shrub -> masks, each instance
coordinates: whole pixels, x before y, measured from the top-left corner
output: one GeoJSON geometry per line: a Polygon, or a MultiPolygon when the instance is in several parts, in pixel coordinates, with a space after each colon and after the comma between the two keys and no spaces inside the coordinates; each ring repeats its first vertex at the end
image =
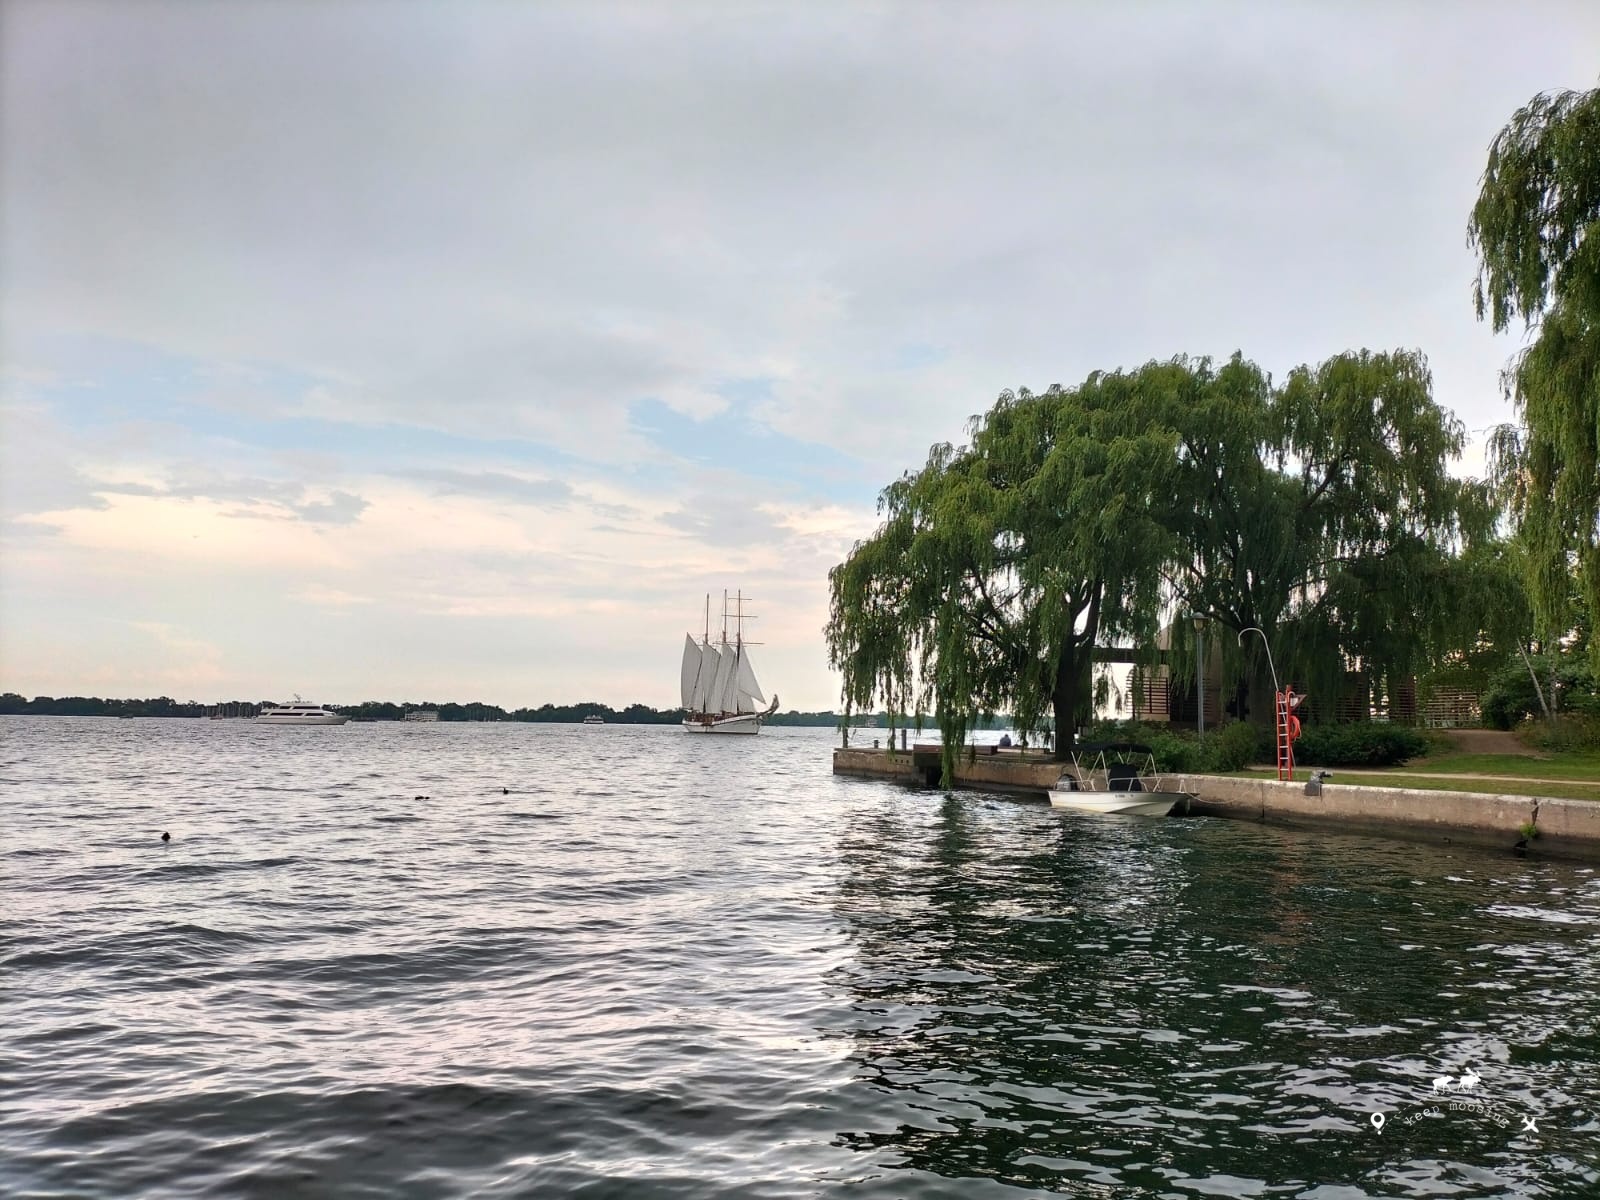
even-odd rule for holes
{"type": "Polygon", "coordinates": [[[1240,770],[1255,762],[1270,758],[1272,754],[1272,732],[1244,722],[1235,722],[1207,735],[1204,745],[1211,757],[1210,771],[1222,773],[1240,770]],[[1267,746],[1263,752],[1263,742],[1267,746]]]}
{"type": "MultiPolygon", "coordinates": [[[[1511,659],[1491,676],[1481,700],[1484,724],[1492,728],[1511,729],[1524,719],[1542,717],[1542,708],[1528,667],[1538,674],[1540,687],[1548,688],[1550,681],[1550,660],[1548,656],[1534,655],[1525,664],[1519,656],[1511,659]]],[[[1600,718],[1600,685],[1585,658],[1578,654],[1566,654],[1556,663],[1556,680],[1558,691],[1558,719],[1562,712],[1600,718]]]]}
{"type": "Polygon", "coordinates": [[[1238,770],[1256,761],[1271,760],[1272,733],[1240,721],[1208,732],[1202,742],[1192,730],[1130,722],[1100,722],[1088,728],[1083,737],[1084,742],[1131,742],[1151,746],[1157,771],[1177,773],[1220,773],[1238,770]]]}
{"type": "Polygon", "coordinates": [[[1525,721],[1518,729],[1519,736],[1527,743],[1545,751],[1556,752],[1591,751],[1600,750],[1600,716],[1581,714],[1558,716],[1554,721],[1525,721]]]}
{"type": "Polygon", "coordinates": [[[1335,767],[1390,766],[1402,764],[1411,758],[1425,754],[1428,748],[1428,740],[1415,730],[1386,724],[1364,722],[1341,725],[1323,725],[1307,727],[1295,744],[1295,762],[1308,766],[1335,767]]]}

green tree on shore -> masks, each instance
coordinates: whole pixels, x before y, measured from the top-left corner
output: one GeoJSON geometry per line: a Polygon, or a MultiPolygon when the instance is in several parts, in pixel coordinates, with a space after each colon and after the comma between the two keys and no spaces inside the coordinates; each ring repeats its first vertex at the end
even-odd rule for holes
{"type": "Polygon", "coordinates": [[[1051,713],[1059,758],[1069,755],[1077,722],[1090,711],[1091,649],[1108,634],[1153,632],[1159,606],[1158,565],[1171,540],[1153,515],[1173,464],[1174,435],[1160,424],[1161,408],[1139,375],[1095,374],[1078,387],[1002,393],[990,412],[972,420],[970,446],[934,445],[924,468],[889,485],[880,496],[881,527],[831,572],[831,610],[827,632],[831,663],[842,672],[846,706],[866,709],[881,695],[891,712],[932,711],[942,733],[947,778],[954,754],[979,715],[1009,709],[1022,730],[1041,729],[1043,713],[1051,713]]]}
{"type": "MultiPolygon", "coordinates": [[[[1426,363],[1418,352],[1358,352],[1294,370],[1279,388],[1240,354],[1215,370],[1210,360],[1181,358],[1089,378],[1077,388],[1007,393],[971,425],[970,446],[935,445],[924,468],[889,485],[879,498],[883,524],[831,573],[829,648],[850,709],[869,707],[881,697],[891,711],[932,710],[950,759],[976,714],[1008,709],[1025,732],[1052,725],[1060,758],[1071,752],[1074,729],[1090,708],[1094,649],[1121,637],[1149,650],[1162,617],[1172,620],[1169,663],[1176,680],[1188,679],[1193,646],[1190,613],[1234,634],[1254,625],[1269,635],[1282,676],[1315,681],[1331,703],[1350,665],[1378,678],[1405,676],[1481,636],[1479,613],[1451,601],[1463,532],[1490,524],[1475,485],[1451,478],[1447,467],[1463,445],[1460,424],[1434,402],[1426,363]]],[[[1246,673],[1251,719],[1271,723],[1271,680],[1257,644],[1224,638],[1227,664],[1246,673]]]]}
{"type": "MultiPolygon", "coordinates": [[[[1433,400],[1430,374],[1421,353],[1359,351],[1297,368],[1276,388],[1256,365],[1237,355],[1216,371],[1207,360],[1179,361],[1148,370],[1182,370],[1187,376],[1166,391],[1176,405],[1168,420],[1180,433],[1177,479],[1168,519],[1178,550],[1167,569],[1173,611],[1201,616],[1230,634],[1221,644],[1234,659],[1240,630],[1262,628],[1275,650],[1280,675],[1333,700],[1349,665],[1358,664],[1369,679],[1401,678],[1424,666],[1435,644],[1473,639],[1477,629],[1450,629],[1451,608],[1443,583],[1451,574],[1464,515],[1478,513],[1477,527],[1487,526],[1487,507],[1474,504],[1474,487],[1450,476],[1448,466],[1464,444],[1461,424],[1433,400]]],[[[1257,639],[1248,639],[1241,654],[1251,720],[1270,725],[1273,711],[1271,679],[1257,639]]],[[[1187,621],[1174,626],[1174,673],[1184,678],[1193,659],[1187,621]]]]}
{"type": "MultiPolygon", "coordinates": [[[[1600,90],[1560,91],[1539,95],[1517,111],[1492,142],[1468,236],[1481,255],[1474,302],[1480,319],[1488,318],[1498,333],[1519,320],[1534,338],[1508,365],[1503,382],[1521,420],[1521,429],[1500,429],[1490,445],[1502,478],[1511,480],[1512,514],[1528,551],[1528,585],[1542,635],[1560,637],[1574,621],[1571,577],[1576,570],[1589,612],[1600,612],[1600,90]]],[[[1591,639],[1591,661],[1600,668],[1600,640],[1591,639]]]]}

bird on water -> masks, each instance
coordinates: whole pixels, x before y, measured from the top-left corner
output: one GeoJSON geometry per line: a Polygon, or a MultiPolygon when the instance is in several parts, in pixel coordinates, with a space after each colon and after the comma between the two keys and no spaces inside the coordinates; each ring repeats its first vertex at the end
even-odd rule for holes
{"type": "Polygon", "coordinates": [[[170,832],[164,831],[161,836],[161,840],[165,843],[170,842],[171,838],[170,832]]]}

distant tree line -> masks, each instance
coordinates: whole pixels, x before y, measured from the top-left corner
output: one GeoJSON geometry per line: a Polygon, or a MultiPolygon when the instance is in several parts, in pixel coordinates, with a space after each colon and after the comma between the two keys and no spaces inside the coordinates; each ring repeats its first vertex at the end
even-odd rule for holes
{"type": "MultiPolygon", "coordinates": [[[[659,710],[638,702],[619,709],[595,702],[509,709],[481,702],[458,703],[366,701],[358,704],[326,706],[357,721],[401,721],[409,711],[426,710],[437,712],[440,722],[483,722],[578,723],[595,714],[608,723],[673,725],[681,722],[685,714],[682,708],[659,710]]],[[[0,693],[0,715],[16,715],[205,718],[213,712],[251,714],[272,701],[228,701],[217,704],[175,700],[166,696],[149,699],[110,699],[78,696],[64,697],[37,696],[30,699],[13,692],[0,693]]],[[[843,718],[835,712],[790,710],[768,716],[764,723],[778,726],[837,727],[843,718]]],[[[868,714],[856,714],[849,720],[860,727],[875,719],[868,714]]],[[[886,714],[877,714],[877,720],[886,723],[886,714]]]]}
{"type": "Polygon", "coordinates": [[[148,699],[107,699],[77,696],[61,697],[38,696],[30,700],[16,693],[0,693],[0,715],[111,716],[166,717],[205,717],[210,706],[195,701],[181,702],[165,696],[148,699]]]}

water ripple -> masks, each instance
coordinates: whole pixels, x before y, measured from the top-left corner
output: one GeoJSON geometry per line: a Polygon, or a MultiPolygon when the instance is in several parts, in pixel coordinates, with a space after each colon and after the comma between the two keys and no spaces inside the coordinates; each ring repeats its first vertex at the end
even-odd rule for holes
{"type": "Polygon", "coordinates": [[[7,920],[0,930],[8,1018],[0,1039],[0,1148],[9,1195],[1006,1197],[1046,1192],[1109,1197],[1574,1197],[1600,1194],[1600,877],[1589,868],[1203,820],[1100,821],[1009,797],[943,794],[832,778],[827,731],[778,730],[721,743],[652,728],[469,725],[272,730],[246,722],[3,719],[7,920]]]}

